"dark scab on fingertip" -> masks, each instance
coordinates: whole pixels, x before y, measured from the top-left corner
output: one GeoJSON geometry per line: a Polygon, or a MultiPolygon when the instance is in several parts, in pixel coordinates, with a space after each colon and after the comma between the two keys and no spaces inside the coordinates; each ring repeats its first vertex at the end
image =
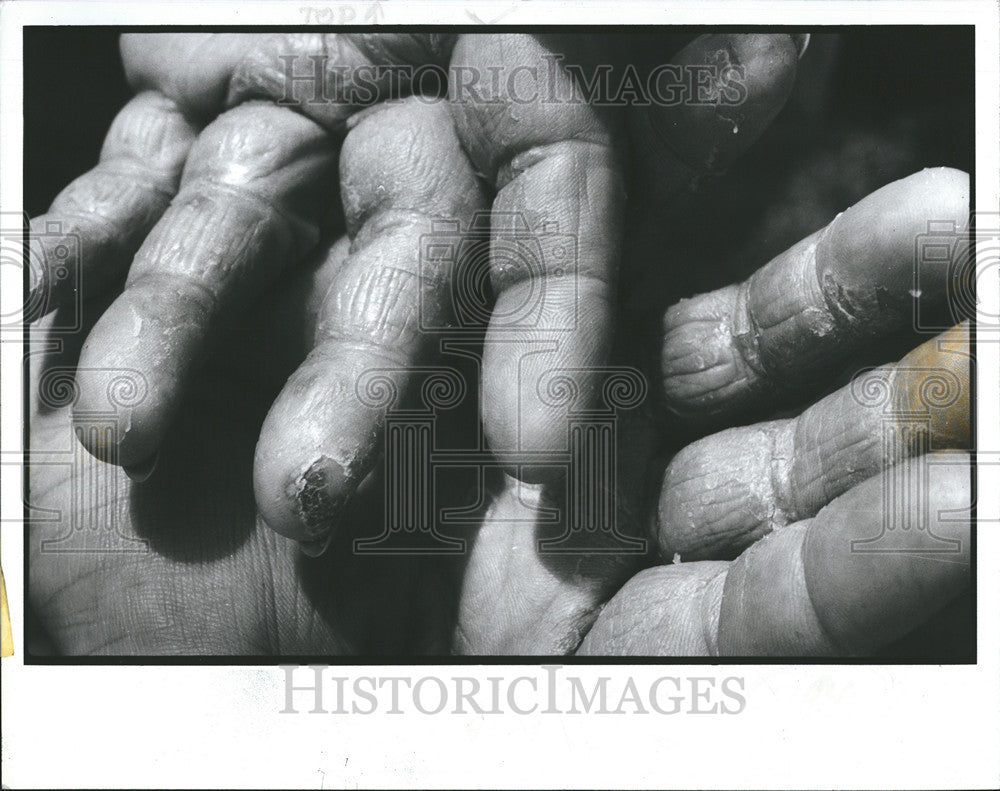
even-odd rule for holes
{"type": "Polygon", "coordinates": [[[334,523],[343,510],[347,497],[342,492],[346,481],[346,477],[342,467],[329,457],[323,456],[311,464],[296,482],[294,497],[296,511],[300,519],[305,535],[300,541],[304,551],[311,556],[321,554],[325,549],[333,530],[334,523]]]}

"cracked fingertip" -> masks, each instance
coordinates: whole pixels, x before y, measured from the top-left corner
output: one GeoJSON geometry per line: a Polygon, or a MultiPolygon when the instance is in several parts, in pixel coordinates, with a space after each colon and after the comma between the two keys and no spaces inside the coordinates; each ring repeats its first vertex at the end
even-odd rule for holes
{"type": "Polygon", "coordinates": [[[337,519],[343,510],[347,499],[348,478],[345,468],[329,456],[323,455],[313,461],[284,487],[283,498],[292,508],[283,507],[280,512],[264,515],[268,526],[280,534],[298,541],[307,555],[314,556],[322,554],[330,540],[337,519]]]}

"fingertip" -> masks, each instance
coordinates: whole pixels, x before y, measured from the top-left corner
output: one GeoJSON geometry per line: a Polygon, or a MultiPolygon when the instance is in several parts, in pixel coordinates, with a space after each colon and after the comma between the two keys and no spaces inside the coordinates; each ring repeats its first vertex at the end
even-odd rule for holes
{"type": "Polygon", "coordinates": [[[540,333],[533,341],[517,342],[497,341],[496,336],[488,337],[483,354],[482,418],[487,441],[492,452],[502,459],[507,473],[526,484],[552,483],[566,474],[567,465],[585,461],[573,456],[574,419],[583,413],[598,414],[610,406],[602,401],[601,384],[608,371],[601,363],[609,355],[603,341],[611,333],[596,324],[575,337],[572,343],[553,342],[554,334],[540,333]],[[536,351],[546,348],[545,340],[554,351],[536,351]]]}
{"type": "Polygon", "coordinates": [[[680,68],[699,69],[712,79],[703,78],[694,85],[695,94],[683,102],[671,101],[659,102],[650,106],[648,117],[656,133],[670,141],[669,149],[688,166],[698,171],[718,172],[727,169],[763,132],[784,105],[794,85],[798,57],[797,44],[787,34],[709,34],[698,38],[678,54],[674,61],[680,68]]]}
{"type": "Polygon", "coordinates": [[[228,83],[238,62],[252,46],[241,40],[242,35],[195,33],[134,33],[121,35],[119,43],[126,78],[133,90],[154,89],[174,100],[186,113],[204,120],[212,117],[220,111],[228,83]],[[204,46],[212,39],[212,46],[204,46]]]}
{"type": "Polygon", "coordinates": [[[751,335],[739,333],[736,329],[739,322],[736,315],[740,309],[739,286],[732,286],[707,294],[702,294],[674,305],[665,312],[663,324],[664,331],[660,358],[663,393],[667,410],[678,415],[710,415],[722,405],[729,410],[748,395],[743,392],[756,377],[746,358],[753,351],[749,341],[751,335]]]}
{"type": "Polygon", "coordinates": [[[136,397],[146,389],[146,379],[139,371],[118,366],[101,367],[86,358],[86,349],[76,375],[78,397],[71,410],[74,430],[86,450],[98,460],[124,467],[133,479],[145,479],[152,473],[161,435],[161,423],[136,397]]]}
{"type": "MultiPolygon", "coordinates": [[[[489,354],[484,357],[482,414],[483,428],[487,443],[492,452],[502,459],[502,469],[513,478],[527,484],[537,484],[551,481],[555,476],[555,468],[540,462],[539,454],[559,448],[559,444],[553,438],[559,417],[527,393],[522,393],[516,375],[509,374],[506,368],[492,362],[489,354]]],[[[565,448],[565,422],[563,422],[563,448],[565,448]]]]}
{"type": "Polygon", "coordinates": [[[683,561],[732,559],[787,520],[774,483],[772,454],[780,424],[772,423],[730,429],[710,436],[685,447],[673,458],[665,471],[659,500],[657,536],[661,556],[667,563],[679,555],[683,561]]]}
{"type": "Polygon", "coordinates": [[[160,309],[164,299],[161,290],[137,282],[110,305],[92,329],[82,349],[76,374],[78,397],[72,411],[74,422],[95,425],[117,425],[114,462],[125,467],[142,468],[158,450],[182,393],[181,387],[194,363],[190,334],[197,332],[189,315],[170,316],[171,323],[165,327],[160,309]]]}
{"type": "Polygon", "coordinates": [[[254,462],[254,491],[258,509],[266,524],[277,533],[307,545],[314,552],[328,541],[357,487],[359,467],[363,467],[375,440],[364,419],[369,414],[357,415],[353,389],[350,384],[351,368],[344,360],[333,361],[315,353],[290,378],[268,412],[257,443],[254,462]]]}
{"type": "Polygon", "coordinates": [[[299,542],[306,554],[313,556],[322,554],[333,535],[338,519],[343,512],[353,488],[347,468],[326,454],[302,457],[313,460],[296,463],[297,455],[290,449],[284,453],[270,451],[275,441],[273,432],[260,438],[254,464],[254,489],[258,510],[268,527],[281,535],[299,542]]]}

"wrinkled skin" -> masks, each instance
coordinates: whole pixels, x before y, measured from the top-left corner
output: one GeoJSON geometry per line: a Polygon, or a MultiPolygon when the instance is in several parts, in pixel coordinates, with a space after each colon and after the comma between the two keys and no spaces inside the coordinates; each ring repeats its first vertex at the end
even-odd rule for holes
{"type": "MultiPolygon", "coordinates": [[[[71,513],[74,487],[95,474],[117,486],[100,488],[74,514],[83,524],[102,526],[113,510],[119,534],[148,540],[149,552],[134,554],[52,554],[38,551],[39,541],[59,535],[60,525],[34,525],[31,555],[31,600],[59,651],[70,653],[378,654],[457,651],[464,653],[803,654],[866,653],[917,626],[968,588],[968,523],[948,522],[936,531],[960,542],[951,563],[920,555],[858,557],[841,549],[871,525],[857,515],[880,514],[878,480],[852,481],[840,500],[831,495],[800,521],[753,545],[738,558],[641,568],[662,561],[646,556],[545,556],[533,540],[548,531],[538,523],[538,504],[559,503],[561,484],[519,467],[497,484],[467,559],[356,556],[350,549],[354,537],[377,534],[383,518],[379,478],[352,481],[353,506],[333,516],[326,554],[311,559],[267,527],[254,501],[253,450],[265,417],[285,381],[311,350],[358,245],[350,207],[366,200],[347,191],[348,241],[328,243],[336,221],[320,215],[300,190],[329,188],[329,156],[300,116],[283,107],[271,123],[288,126],[282,168],[303,169],[304,179],[269,180],[264,205],[308,213],[272,244],[305,239],[278,254],[292,261],[305,258],[260,297],[262,282],[276,283],[278,274],[238,277],[220,316],[203,321],[178,357],[182,370],[155,432],[160,458],[153,476],[140,483],[144,452],[127,459],[133,476],[84,454],[73,468],[36,463],[31,470],[32,507],[71,513]]],[[[584,333],[561,350],[582,367],[616,362],[647,369],[654,397],[626,418],[621,462],[620,523],[625,533],[659,542],[663,525],[649,532],[665,460],[659,435],[670,416],[702,406],[671,397],[671,369],[647,368],[649,317],[665,322],[652,346],[664,348],[677,296],[664,288],[644,311],[628,310],[630,292],[616,293],[618,258],[627,276],[641,283],[646,270],[670,271],[671,259],[661,216],[683,217],[684,197],[707,173],[735,159],[769,123],[787,96],[794,75],[796,46],[787,36],[745,36],[698,43],[680,59],[723,50],[746,65],[751,89],[736,139],[711,110],[669,119],[657,133],[643,114],[608,117],[581,106],[555,119],[540,111],[498,135],[510,118],[511,105],[464,106],[452,96],[451,121],[472,162],[457,165],[485,174],[495,210],[525,210],[563,198],[580,245],[584,302],[594,336],[584,333]],[[622,218],[620,192],[627,182],[642,187],[622,218]],[[512,165],[532,145],[543,149],[512,165]]],[[[138,59],[131,68],[139,87],[155,87],[204,118],[219,111],[223,84],[237,70],[240,85],[267,82],[225,63],[206,85],[181,73],[149,74],[138,59]]],[[[246,153],[238,129],[273,109],[252,103],[229,111],[213,124],[223,144],[202,140],[175,118],[179,136],[204,149],[210,170],[246,153]]],[[[488,436],[502,449],[505,433],[520,431],[492,378],[503,381],[508,363],[487,345],[482,413],[488,436]]],[[[558,45],[525,36],[458,40],[452,58],[511,58],[509,69],[558,45]]],[[[45,454],[73,446],[67,403],[36,403],[32,424],[32,450],[45,454]]],[[[967,503],[967,469],[954,464],[935,468],[929,495],[933,512],[967,503]]],[[[944,172],[948,187],[932,196],[925,182],[906,186],[919,223],[927,200],[941,201],[951,216],[968,209],[967,179],[944,172]]],[[[340,172],[376,170],[388,156],[375,145],[351,147],[348,134],[340,172]]],[[[527,413],[528,432],[544,444],[559,420],[542,406],[527,413]]],[[[809,336],[789,343],[788,368],[817,354],[809,336]]],[[[191,241],[183,258],[198,262],[214,241],[211,230],[191,241]]],[[[747,402],[734,403],[710,405],[713,420],[744,416],[747,402]]],[[[295,449],[297,423],[290,417],[274,443],[295,449]]],[[[860,318],[869,343],[898,331],[860,318]]],[[[154,275],[164,256],[150,243],[140,258],[154,275]]],[[[728,482],[706,481],[704,495],[725,501],[728,482]]],[[[856,352],[848,337],[831,341],[846,361],[856,352]]],[[[92,320],[104,312],[113,291],[90,304],[92,320]]],[[[875,211],[863,221],[876,238],[883,218],[875,211]]],[[[268,96],[229,90],[229,103],[268,96]]],[[[344,119],[311,118],[338,133],[344,119]]],[[[104,317],[109,349],[120,327],[104,317]]],[[[45,363],[73,366],[76,352],[68,348],[62,359],[45,363]]],[[[519,283],[493,282],[500,298],[519,283]]],[[[826,431],[836,437],[847,428],[832,420],[826,431]]],[[[803,396],[818,395],[827,382],[817,381],[803,396]]],[[[388,172],[406,172],[405,155],[388,172]]],[[[753,404],[762,418],[772,403],[753,404]]],[[[238,231],[237,219],[217,233],[238,231]]],[[[408,112],[405,104],[382,112],[408,112]]],[[[409,154],[419,161],[421,142],[409,154]]]]}

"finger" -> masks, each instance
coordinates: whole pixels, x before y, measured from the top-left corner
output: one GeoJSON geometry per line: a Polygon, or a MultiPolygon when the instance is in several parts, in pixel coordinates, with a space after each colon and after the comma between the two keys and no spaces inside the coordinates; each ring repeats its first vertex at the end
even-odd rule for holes
{"type": "Polygon", "coordinates": [[[585,656],[705,656],[718,654],[716,633],[719,602],[730,564],[722,561],[701,561],[646,569],[632,578],[610,599],[581,643],[576,655],[585,656]]]}
{"type": "MultiPolygon", "coordinates": [[[[633,180],[636,185],[637,232],[648,237],[669,238],[669,228],[664,228],[663,216],[673,210],[683,194],[693,192],[707,178],[723,172],[763,134],[787,100],[794,85],[800,42],[786,34],[722,34],[700,35],[672,58],[668,66],[655,66],[650,73],[654,101],[629,108],[629,129],[633,155],[633,180]]],[[[646,250],[657,264],[663,257],[662,248],[646,250]]]]}
{"type": "Polygon", "coordinates": [[[565,67],[551,60],[547,47],[530,35],[471,35],[460,38],[453,54],[450,99],[458,135],[476,167],[499,189],[492,207],[491,280],[496,298],[483,355],[483,416],[485,432],[492,450],[511,455],[511,471],[523,480],[541,480],[552,470],[528,463],[531,452],[552,453],[565,449],[566,409],[546,403],[542,393],[545,373],[562,368],[581,397],[579,408],[586,409],[597,397],[597,369],[606,363],[611,344],[613,302],[622,229],[624,182],[613,130],[599,109],[586,104],[565,67]],[[488,74],[497,71],[496,92],[489,86],[468,83],[467,74],[488,74]],[[523,100],[544,90],[571,99],[557,103],[523,100]]]}
{"type": "Polygon", "coordinates": [[[449,34],[362,33],[226,34],[155,34],[124,34],[120,42],[127,74],[133,86],[154,88],[167,94],[193,115],[210,120],[222,110],[250,100],[262,99],[293,107],[332,132],[343,132],[346,119],[360,108],[409,91],[414,80],[420,90],[444,90],[445,66],[455,37],[449,34]]]}
{"type": "Polygon", "coordinates": [[[759,139],[788,100],[794,85],[802,42],[785,34],[722,34],[701,35],[672,57],[669,64],[651,66],[648,80],[654,102],[628,107],[630,145],[632,153],[630,204],[625,242],[622,288],[625,297],[621,333],[637,341],[628,345],[644,369],[657,370],[660,364],[654,351],[662,337],[661,321],[663,308],[688,292],[690,262],[677,262],[678,229],[687,223],[683,213],[708,181],[718,178],[759,139]]]}
{"type": "MultiPolygon", "coordinates": [[[[538,509],[524,502],[523,492],[535,492],[535,488],[509,481],[507,489],[496,498],[479,531],[465,575],[455,650],[469,654],[498,653],[539,654],[565,653],[574,651],[610,594],[644,560],[641,556],[604,553],[564,556],[548,554],[535,548],[539,531],[554,530],[554,538],[567,524],[547,525],[538,509]]],[[[720,133],[718,113],[726,112],[717,94],[711,109],[683,103],[675,108],[632,106],[632,149],[640,151],[631,180],[641,185],[633,193],[657,214],[654,228],[663,228],[662,214],[711,168],[709,162],[689,164],[676,156],[672,147],[664,142],[676,122],[686,126],[686,133],[700,140],[715,138],[717,149],[746,147],[757,133],[752,129],[755,122],[763,126],[784,100],[794,67],[794,50],[788,60],[775,65],[763,43],[739,42],[739,49],[752,86],[742,111],[746,113],[743,135],[733,135],[729,122],[720,133]],[[648,177],[647,171],[656,168],[656,177],[648,177]]],[[[619,447],[628,449],[619,464],[618,506],[647,497],[646,472],[654,448],[645,446],[652,436],[651,425],[641,422],[619,435],[619,447]],[[633,485],[640,491],[626,491],[633,485]]],[[[711,37],[687,48],[681,62],[702,64],[709,60],[727,59],[734,47],[727,39],[752,37],[711,37]]],[[[647,240],[653,228],[631,220],[625,247],[633,265],[639,233],[647,240]]],[[[576,550],[585,550],[588,536],[579,535],[570,538],[576,550]]],[[[620,59],[631,66],[637,53],[623,49],[620,59]]],[[[618,525],[625,526],[633,521],[623,508],[618,525]]],[[[558,499],[551,494],[544,498],[550,512],[558,499]]],[[[634,36],[622,36],[622,43],[631,48],[634,36]]],[[[787,37],[779,35],[777,46],[788,46],[787,37]]],[[[663,37],[656,37],[655,48],[664,49],[663,37]]],[[[662,257],[662,246],[655,248],[657,263],[662,257]]]]}
{"type": "Polygon", "coordinates": [[[968,325],[964,323],[915,349],[897,364],[870,371],[794,418],[725,430],[688,445],[673,458],[665,471],[658,512],[658,540],[662,557],[689,560],[736,557],[752,543],[777,528],[815,515],[823,506],[862,481],[903,459],[933,450],[970,448],[970,362],[968,325]]]}
{"type": "Polygon", "coordinates": [[[833,502],[809,522],[786,535],[783,531],[757,544],[732,565],[724,589],[718,627],[720,653],[731,655],[786,654],[863,655],[908,633],[968,588],[971,582],[969,509],[971,501],[969,457],[963,453],[935,454],[904,462],[881,476],[873,477],[833,502]],[[887,500],[888,487],[908,478],[911,484],[919,477],[926,485],[897,500],[887,500]],[[895,520],[895,530],[886,531],[885,517],[895,520]]]}
{"type": "MultiPolygon", "coordinates": [[[[125,290],[93,328],[79,363],[77,413],[108,411],[108,384],[122,369],[139,371],[147,387],[146,395],[131,409],[130,422],[117,438],[115,461],[130,468],[153,456],[170,424],[170,419],[215,330],[243,311],[287,264],[302,257],[317,241],[327,195],[332,186],[335,152],[324,132],[312,122],[290,111],[268,105],[247,105],[230,111],[206,128],[191,151],[178,196],[139,250],[130,270],[125,290]]],[[[90,451],[107,458],[109,448],[88,447],[90,451]]]]}
{"type": "Polygon", "coordinates": [[[968,456],[955,452],[908,461],[884,475],[873,477],[824,508],[815,518],[791,525],[759,541],[733,562],[705,561],[658,567],[638,574],[609,602],[581,645],[580,654],[658,656],[714,655],[729,656],[813,656],[866,655],[910,632],[968,589],[970,583],[969,520],[955,515],[968,510],[970,499],[968,456]],[[894,534],[883,533],[883,487],[889,475],[904,471],[928,481],[921,497],[895,504],[901,528],[894,534]],[[875,548],[882,541],[881,551],[859,551],[861,547],[875,548]]]}
{"type": "Polygon", "coordinates": [[[264,423],[256,456],[255,477],[258,506],[269,525],[281,533],[308,543],[314,551],[324,547],[336,518],[361,480],[372,470],[381,447],[385,413],[361,401],[357,390],[365,372],[382,368],[401,393],[412,375],[407,371],[425,357],[430,336],[421,332],[422,320],[441,327],[456,258],[421,263],[422,237],[433,234],[437,218],[455,219],[467,227],[473,214],[486,206],[486,197],[453,131],[445,104],[410,100],[402,104],[378,106],[359,117],[345,141],[341,163],[341,187],[352,246],[323,301],[313,350],[287,383],[264,423]]]}
{"type": "Polygon", "coordinates": [[[48,212],[30,221],[32,261],[42,263],[30,269],[29,301],[31,318],[37,318],[62,305],[95,296],[124,275],[137,249],[176,193],[187,154],[197,134],[197,128],[187,121],[173,102],[157,93],[142,93],[131,100],[117,115],[106,136],[98,165],[72,182],[56,198],[48,212]]]}
{"type": "Polygon", "coordinates": [[[664,314],[661,367],[666,406],[671,413],[689,419],[708,420],[741,415],[766,406],[770,407],[821,382],[833,366],[875,339],[910,327],[915,306],[928,315],[942,312],[946,303],[948,267],[941,267],[933,282],[922,276],[919,292],[914,290],[915,242],[930,221],[942,220],[964,225],[970,208],[968,175],[945,167],[925,170],[884,187],[838,216],[832,223],[781,254],[744,283],[682,301],[664,314]]]}
{"type": "Polygon", "coordinates": [[[247,50],[259,36],[245,34],[167,33],[131,33],[121,35],[119,42],[126,78],[133,89],[159,92],[171,99],[189,116],[207,123],[221,112],[231,75],[247,50]]]}

